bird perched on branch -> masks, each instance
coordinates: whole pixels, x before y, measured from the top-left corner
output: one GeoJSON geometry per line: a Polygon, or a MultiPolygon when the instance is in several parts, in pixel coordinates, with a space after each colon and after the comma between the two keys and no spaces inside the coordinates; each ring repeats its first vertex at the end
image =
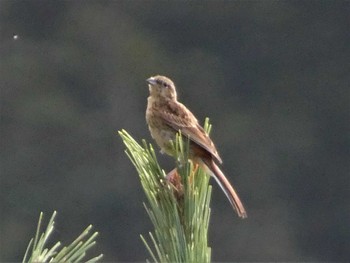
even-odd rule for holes
{"type": "Polygon", "coordinates": [[[176,133],[180,131],[182,135],[190,140],[189,151],[189,158],[196,164],[207,167],[219,185],[226,195],[239,217],[246,218],[247,214],[243,205],[239,197],[231,184],[216,163],[223,163],[214,144],[192,113],[184,105],[177,101],[177,95],[174,83],[168,77],[158,75],[147,79],[150,95],[148,98],[148,103],[146,113],[146,120],[152,136],[163,152],[173,156],[173,147],[171,141],[175,141],[176,133]]]}

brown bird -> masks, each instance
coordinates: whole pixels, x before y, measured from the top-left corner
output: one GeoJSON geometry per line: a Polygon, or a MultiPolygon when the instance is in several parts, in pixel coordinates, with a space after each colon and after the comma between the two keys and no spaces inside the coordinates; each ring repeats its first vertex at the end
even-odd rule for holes
{"type": "Polygon", "coordinates": [[[146,119],[151,135],[163,152],[173,156],[173,148],[171,142],[175,140],[177,132],[181,131],[182,136],[190,139],[190,150],[189,157],[195,164],[204,165],[210,170],[212,175],[226,195],[232,205],[240,218],[246,218],[247,214],[243,205],[239,197],[234,189],[216,163],[223,163],[214,144],[203,128],[195,117],[184,105],[177,101],[177,95],[174,83],[168,77],[158,75],[147,79],[150,95],[148,98],[148,103],[146,113],[146,119]]]}

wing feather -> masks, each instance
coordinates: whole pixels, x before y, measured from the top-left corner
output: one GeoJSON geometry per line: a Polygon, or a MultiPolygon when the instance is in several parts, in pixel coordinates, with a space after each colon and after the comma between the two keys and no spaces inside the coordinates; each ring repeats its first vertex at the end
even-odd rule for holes
{"type": "Polygon", "coordinates": [[[192,113],[182,104],[174,101],[170,101],[167,108],[162,111],[156,111],[156,114],[170,127],[177,131],[181,131],[181,134],[189,139],[201,147],[213,156],[217,162],[222,163],[222,161],[218,153],[214,144],[203,128],[199,125],[198,121],[192,113]]]}

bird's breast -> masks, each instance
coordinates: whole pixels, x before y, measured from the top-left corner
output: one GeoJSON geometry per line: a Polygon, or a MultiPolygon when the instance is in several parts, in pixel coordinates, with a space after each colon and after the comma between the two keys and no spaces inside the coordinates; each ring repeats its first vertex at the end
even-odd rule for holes
{"type": "Polygon", "coordinates": [[[174,141],[176,137],[176,132],[165,123],[163,119],[159,117],[160,116],[154,113],[157,111],[155,104],[151,103],[150,104],[150,99],[149,101],[146,112],[146,120],[152,137],[156,142],[163,152],[167,153],[167,154],[171,155],[173,154],[173,150],[172,146],[171,141],[174,141]]]}
{"type": "Polygon", "coordinates": [[[171,142],[175,140],[176,135],[173,131],[159,123],[158,124],[153,122],[152,124],[149,124],[149,128],[152,138],[156,141],[157,145],[161,148],[162,151],[169,155],[173,155],[173,148],[171,142]]]}

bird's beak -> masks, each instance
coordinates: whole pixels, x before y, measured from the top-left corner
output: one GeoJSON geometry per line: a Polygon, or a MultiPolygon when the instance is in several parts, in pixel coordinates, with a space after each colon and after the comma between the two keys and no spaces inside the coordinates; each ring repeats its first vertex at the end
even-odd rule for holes
{"type": "Polygon", "coordinates": [[[155,85],[156,84],[156,80],[152,77],[151,77],[146,80],[150,85],[155,85]]]}

